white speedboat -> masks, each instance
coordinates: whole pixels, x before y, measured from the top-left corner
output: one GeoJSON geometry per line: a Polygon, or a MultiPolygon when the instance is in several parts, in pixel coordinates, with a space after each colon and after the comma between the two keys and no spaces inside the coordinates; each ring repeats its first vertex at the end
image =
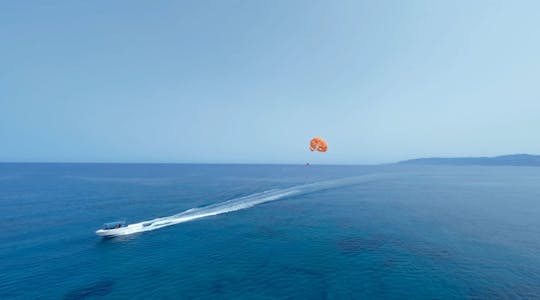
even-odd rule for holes
{"type": "Polygon", "coordinates": [[[97,230],[95,233],[100,236],[105,237],[112,237],[120,235],[124,235],[127,227],[125,223],[125,221],[119,221],[115,222],[105,223],[102,228],[102,229],[97,230]]]}

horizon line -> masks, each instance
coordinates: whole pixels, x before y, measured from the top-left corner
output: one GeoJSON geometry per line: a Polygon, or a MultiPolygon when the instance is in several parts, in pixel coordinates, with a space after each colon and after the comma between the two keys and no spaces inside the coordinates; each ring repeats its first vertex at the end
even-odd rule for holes
{"type": "MultiPolygon", "coordinates": [[[[32,161],[15,161],[11,162],[5,161],[0,161],[0,164],[144,164],[169,165],[173,164],[184,165],[306,165],[306,163],[248,163],[226,162],[160,162],[78,162],[69,162],[53,161],[49,162],[39,161],[34,162],[32,161]]],[[[397,164],[397,162],[393,162],[391,163],[374,163],[370,164],[352,163],[309,163],[309,165],[328,166],[377,166],[382,165],[397,164]]]]}
{"type": "Polygon", "coordinates": [[[436,159],[477,158],[494,158],[508,156],[526,155],[531,156],[540,156],[540,155],[525,153],[516,153],[512,154],[505,154],[490,156],[450,156],[446,157],[442,156],[425,156],[400,160],[392,162],[374,163],[312,163],[308,162],[300,163],[274,163],[252,162],[243,162],[245,163],[237,162],[125,162],[113,161],[107,162],[101,161],[47,161],[0,161],[0,164],[163,164],[201,165],[304,165],[308,164],[311,165],[334,166],[376,166],[397,164],[413,160],[432,159],[436,159]]]}

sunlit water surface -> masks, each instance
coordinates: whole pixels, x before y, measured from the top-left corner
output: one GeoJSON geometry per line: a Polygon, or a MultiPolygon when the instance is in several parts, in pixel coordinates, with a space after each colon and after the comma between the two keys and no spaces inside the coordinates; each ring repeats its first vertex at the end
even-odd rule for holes
{"type": "Polygon", "coordinates": [[[412,299],[459,299],[540,298],[540,168],[517,167],[341,166],[95,164],[0,164],[0,299],[359,299],[363,298],[412,299]],[[93,233],[105,222],[125,219],[131,224],[157,219],[168,223],[155,223],[151,229],[112,239],[102,239],[93,233]]]}

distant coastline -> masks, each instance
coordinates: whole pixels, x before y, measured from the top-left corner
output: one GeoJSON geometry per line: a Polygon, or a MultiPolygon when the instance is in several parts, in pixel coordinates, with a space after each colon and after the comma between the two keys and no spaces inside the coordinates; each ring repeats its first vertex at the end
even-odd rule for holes
{"type": "Polygon", "coordinates": [[[425,165],[473,165],[496,166],[540,166],[540,155],[520,154],[512,154],[510,155],[506,155],[491,157],[465,157],[443,158],[440,157],[412,159],[398,162],[398,164],[425,165]]]}

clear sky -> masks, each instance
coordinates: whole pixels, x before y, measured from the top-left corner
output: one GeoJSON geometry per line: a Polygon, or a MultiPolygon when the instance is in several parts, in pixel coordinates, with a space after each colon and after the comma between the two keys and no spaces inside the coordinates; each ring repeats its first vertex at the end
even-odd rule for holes
{"type": "Polygon", "coordinates": [[[0,5],[0,161],[278,163],[379,163],[426,156],[474,156],[540,152],[540,1],[291,1],[71,1],[3,1],[0,5]],[[308,142],[312,136],[322,136],[330,144],[326,154],[308,152],[308,142]]]}

